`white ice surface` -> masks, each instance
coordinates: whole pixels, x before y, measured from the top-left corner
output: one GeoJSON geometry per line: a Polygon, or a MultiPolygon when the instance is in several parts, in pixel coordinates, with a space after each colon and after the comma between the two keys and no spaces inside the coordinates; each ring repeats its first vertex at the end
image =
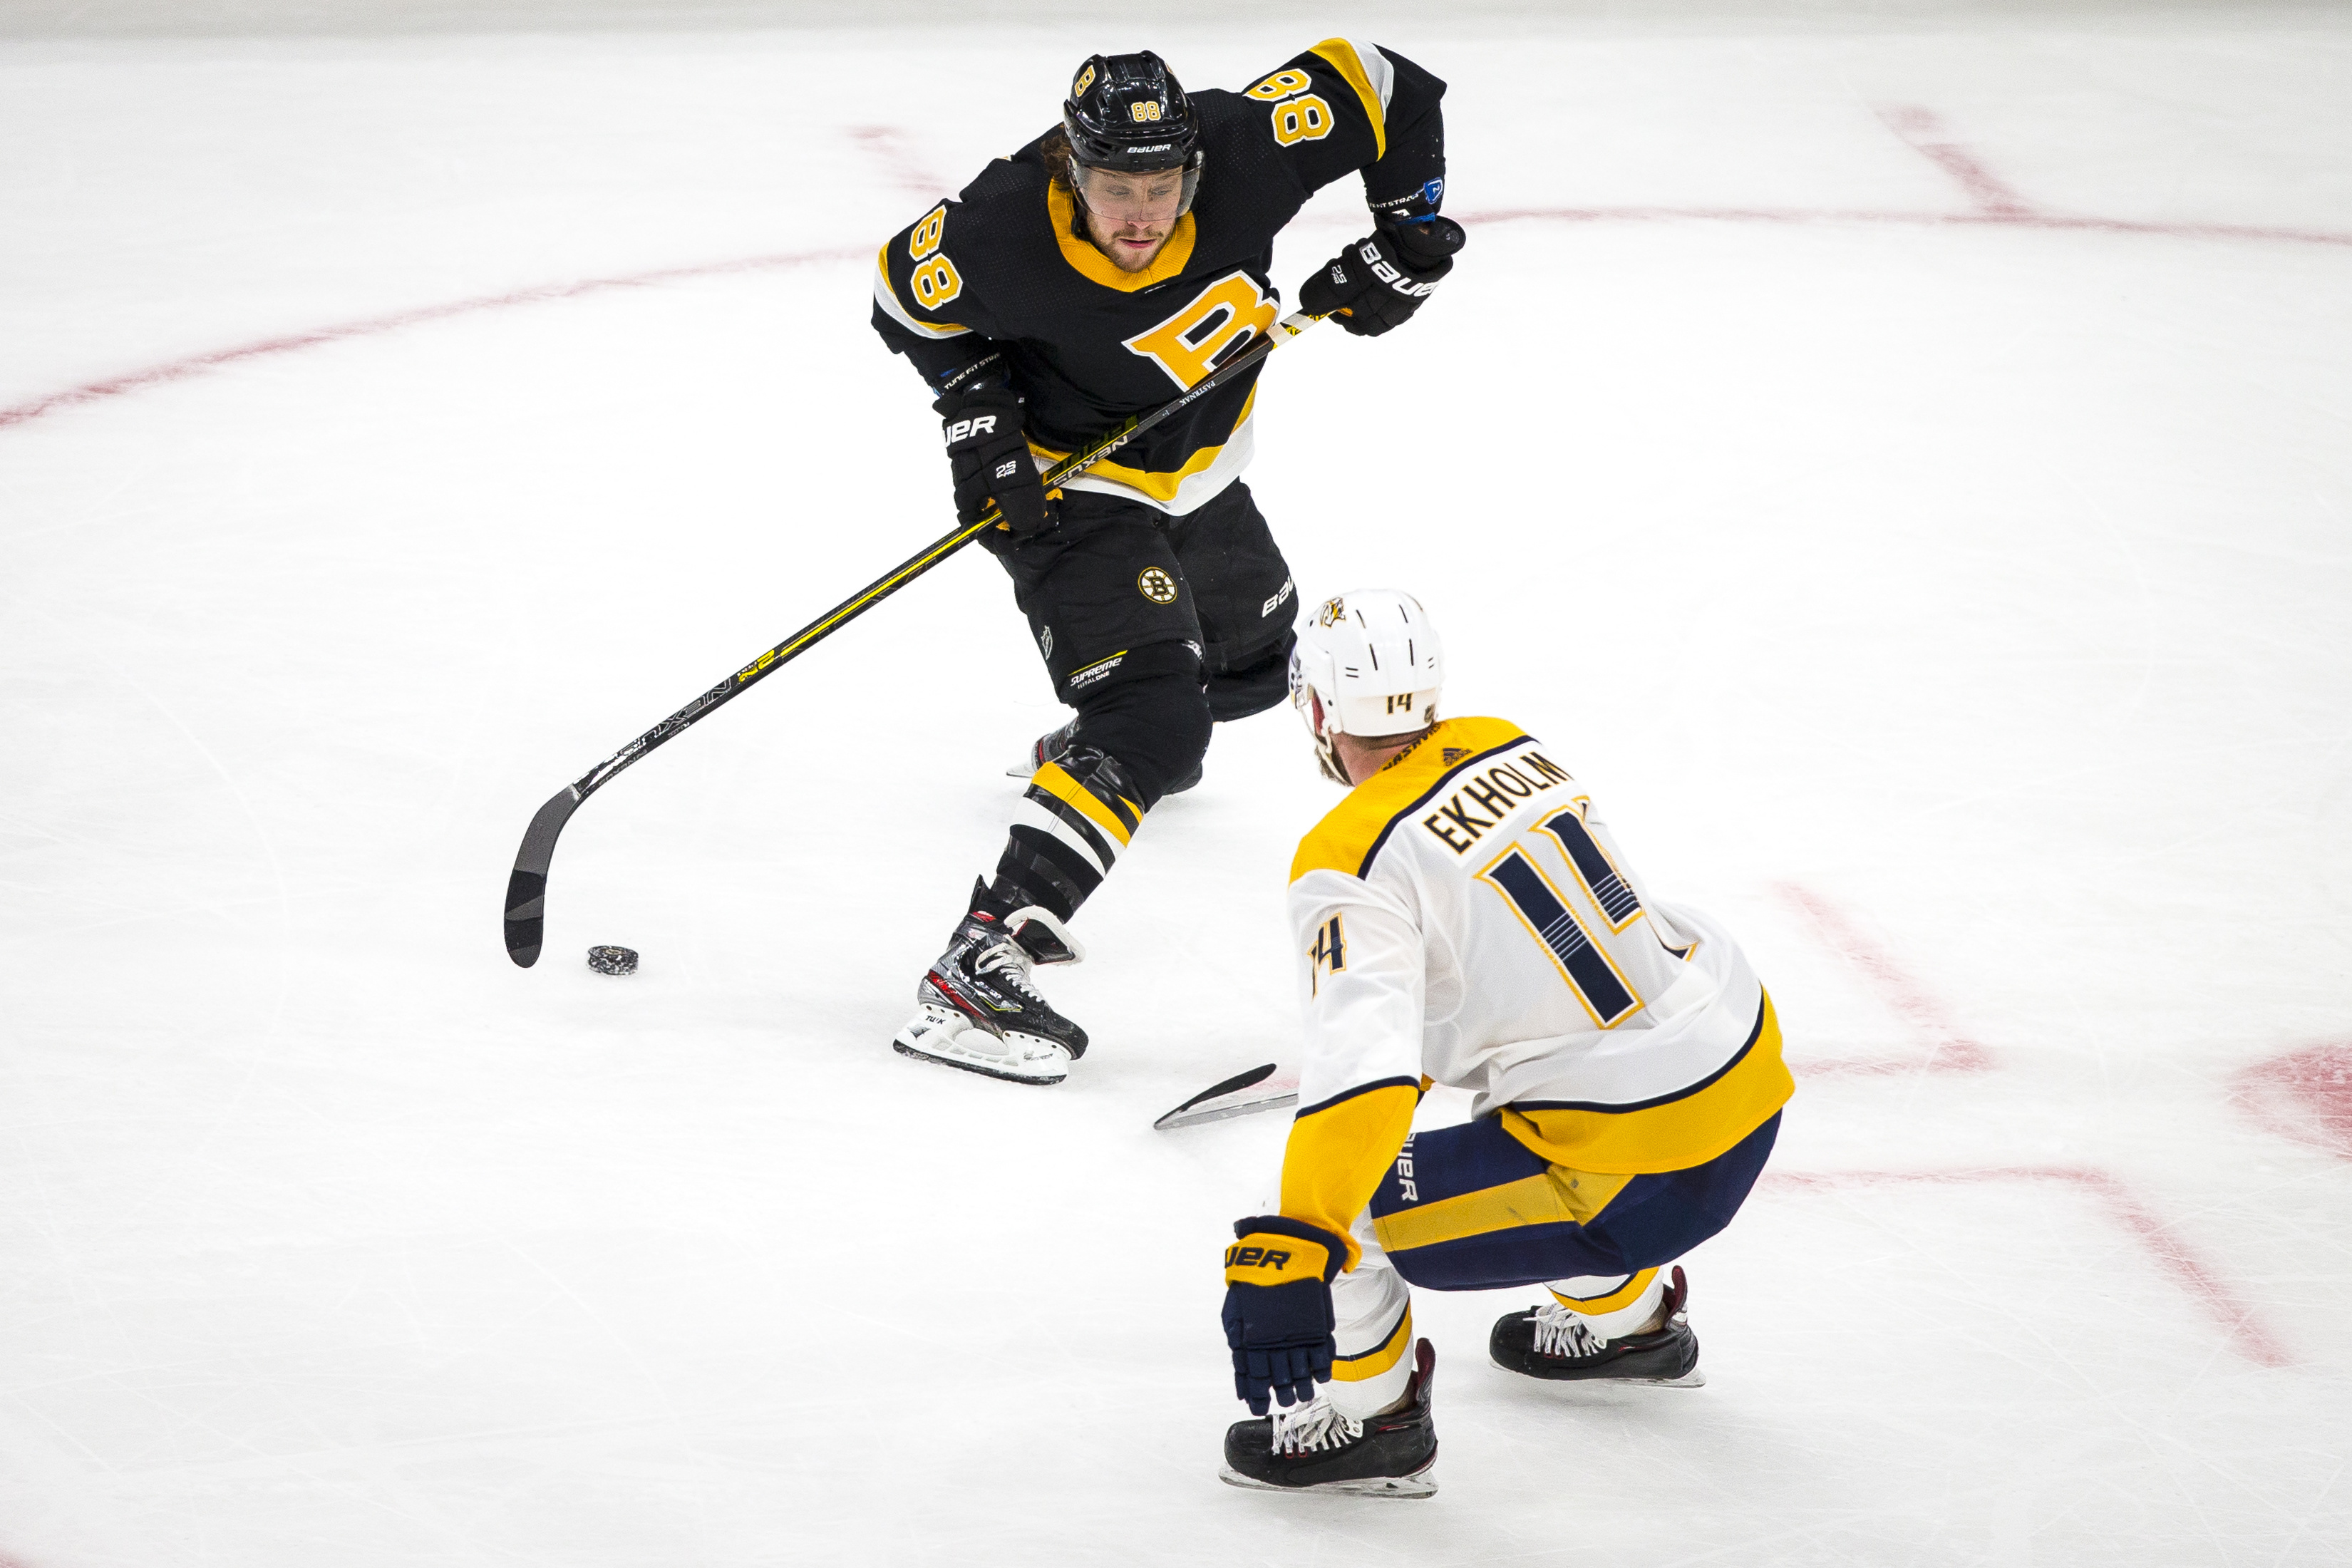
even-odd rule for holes
{"type": "MultiPolygon", "coordinates": [[[[560,783],[945,526],[945,480],[920,389],[866,326],[870,247],[1047,119],[1070,59],[1143,30],[0,45],[0,411],[183,357],[478,296],[763,256],[824,259],[482,310],[283,353],[0,426],[0,1559],[27,1568],[1016,1563],[2306,1564],[2352,1557],[2352,1163],[2266,1131],[2231,1102],[2234,1073],[2352,1029],[2352,26],[2316,20],[1779,35],[1396,24],[1378,32],[1448,79],[1454,210],[1597,209],[1599,216],[1487,222],[1423,318],[1378,343],[1315,334],[1268,371],[1254,482],[1312,599],[1364,582],[1420,591],[1454,649],[1451,710],[1516,718],[1585,779],[1655,886],[1731,921],[1776,993],[1803,1077],[1769,1184],[1690,1264],[1711,1384],[1692,1394],[1530,1388],[1484,1363],[1484,1325],[1527,1293],[1423,1300],[1440,1351],[1441,1496],[1418,1506],[1266,1498],[1213,1479],[1231,1396],[1216,1317],[1222,1228],[1270,1187],[1278,1117],[1155,1135],[1151,1117],[1232,1069],[1287,1053],[1294,1014],[1279,898],[1291,844],[1329,799],[1283,712],[1221,731],[1202,788],[1163,807],[1080,924],[1096,957],[1051,988],[1098,1044],[1064,1088],[1034,1092],[907,1063],[885,1045],[1013,798],[1001,764],[1057,716],[996,567],[961,557],[596,796],[564,838],[541,965],[507,963],[495,912],[523,822],[560,783]],[[1878,220],[1972,211],[1962,185],[1888,128],[1910,106],[2039,209],[2121,220],[2325,231],[2303,239],[1878,220]],[[634,980],[589,973],[592,942],[642,949],[634,980]],[[1982,1047],[1985,1071],[1925,1070],[1954,1038],[1982,1047]]],[[[1328,30],[1317,22],[1150,35],[1192,82],[1237,84],[1328,30]]],[[[1288,284],[1358,226],[1343,191],[1282,245],[1288,284]]]]}

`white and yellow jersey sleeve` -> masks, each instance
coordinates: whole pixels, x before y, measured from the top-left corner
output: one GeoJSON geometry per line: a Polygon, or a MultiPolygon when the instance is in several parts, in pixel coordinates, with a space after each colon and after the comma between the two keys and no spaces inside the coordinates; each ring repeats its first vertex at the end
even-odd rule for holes
{"type": "Polygon", "coordinates": [[[1556,1163],[1591,1172],[1636,1173],[1687,1169],[1724,1153],[1778,1110],[1792,1090],[1768,997],[1730,935],[1702,914],[1654,900],[1574,779],[1518,728],[1494,719],[1453,719],[1349,795],[1304,839],[1293,865],[1289,906],[1307,1035],[1298,1112],[1285,1156],[1281,1212],[1343,1236],[1398,1152],[1425,1079],[1472,1090],[1474,1116],[1498,1112],[1513,1136],[1556,1163]]]}

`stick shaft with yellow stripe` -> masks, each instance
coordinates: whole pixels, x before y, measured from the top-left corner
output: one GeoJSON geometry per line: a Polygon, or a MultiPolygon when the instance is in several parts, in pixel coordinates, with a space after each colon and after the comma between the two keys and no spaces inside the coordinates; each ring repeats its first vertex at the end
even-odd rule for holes
{"type": "MultiPolygon", "coordinates": [[[[947,533],[694,699],[543,803],[527,829],[510,874],[504,909],[504,942],[509,956],[519,967],[534,965],[543,943],[546,882],[556,842],[570,817],[585,799],[625,769],[948,558],[1000,521],[993,507],[980,519],[947,533]]],[[[1259,363],[1271,353],[1321,318],[1298,311],[1276,322],[1276,329],[1234,355],[1169,403],[1136,416],[1048,468],[1042,480],[1047,489],[1090,468],[1133,439],[1259,363]]]]}

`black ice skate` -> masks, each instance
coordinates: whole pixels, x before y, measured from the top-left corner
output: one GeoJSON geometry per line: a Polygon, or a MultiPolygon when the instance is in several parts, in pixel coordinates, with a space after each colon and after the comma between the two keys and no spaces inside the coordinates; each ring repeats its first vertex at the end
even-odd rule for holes
{"type": "Polygon", "coordinates": [[[1699,1345],[1686,1321],[1687,1287],[1682,1268],[1675,1266],[1664,1299],[1664,1326],[1647,1332],[1601,1339],[1591,1334],[1580,1316],[1553,1303],[1506,1316],[1495,1322],[1490,1340],[1490,1357],[1498,1367],[1533,1377],[1563,1381],[1613,1381],[1677,1387],[1701,1387],[1706,1379],[1697,1369],[1699,1345]]]}
{"type": "Polygon", "coordinates": [[[894,1048],[902,1054],[1016,1082],[1049,1085],[1063,1081],[1070,1063],[1086,1053],[1086,1032],[1049,1006],[1030,980],[1033,964],[1079,962],[1084,952],[1053,914],[1030,905],[1002,918],[977,908],[959,922],[948,949],[918,983],[918,1015],[893,1038],[894,1048]]]}
{"type": "Polygon", "coordinates": [[[1397,1499],[1425,1499],[1438,1489],[1431,1473],[1438,1449],[1430,1410],[1434,1352],[1425,1338],[1415,1345],[1415,1365],[1402,1410],[1358,1421],[1340,1415],[1320,1397],[1302,1409],[1233,1424],[1226,1436],[1221,1479],[1231,1485],[1257,1489],[1333,1493],[1397,1499]]]}
{"type": "MultiPolygon", "coordinates": [[[[1007,777],[1029,778],[1046,763],[1057,761],[1069,752],[1079,721],[1074,718],[1060,728],[1039,737],[1033,743],[1024,760],[1006,769],[1007,777]]],[[[1187,774],[1171,784],[1164,794],[1170,795],[1183,793],[1198,785],[1203,777],[1202,766],[1197,763],[1187,774]]]]}

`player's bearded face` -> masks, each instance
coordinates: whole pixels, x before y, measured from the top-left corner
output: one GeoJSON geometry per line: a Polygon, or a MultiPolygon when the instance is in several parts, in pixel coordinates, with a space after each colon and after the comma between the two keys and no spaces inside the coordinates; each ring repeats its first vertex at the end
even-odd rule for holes
{"type": "Polygon", "coordinates": [[[1181,214],[1184,179],[1181,168],[1139,174],[1075,165],[1073,172],[1084,199],[1084,217],[1090,239],[1123,270],[1137,271],[1150,265],[1170,236],[1181,214]]]}

